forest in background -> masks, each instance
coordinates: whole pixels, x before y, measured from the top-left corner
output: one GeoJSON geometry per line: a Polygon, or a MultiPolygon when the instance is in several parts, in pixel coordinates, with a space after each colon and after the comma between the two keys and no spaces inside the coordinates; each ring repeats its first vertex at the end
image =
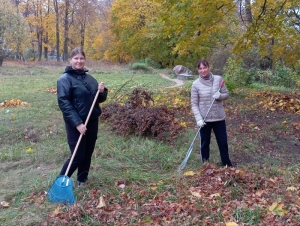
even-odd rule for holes
{"type": "Polygon", "coordinates": [[[163,68],[171,68],[176,65],[184,65],[195,71],[197,59],[206,58],[211,62],[216,72],[222,74],[227,72],[225,67],[238,69],[233,73],[247,73],[240,79],[246,80],[254,74],[266,80],[270,77],[270,73],[293,70],[287,74],[289,78],[297,77],[291,82],[296,85],[299,77],[300,55],[299,35],[300,29],[300,0],[263,0],[259,1],[241,0],[197,0],[193,1],[183,0],[170,1],[156,0],[14,0],[0,0],[0,19],[1,23],[0,32],[0,66],[5,58],[38,61],[48,60],[67,61],[70,50],[75,47],[82,47],[90,58],[94,60],[107,60],[119,63],[132,63],[141,60],[148,62],[152,62],[152,66],[163,68]],[[271,72],[262,73],[255,70],[271,70],[271,72]]]}

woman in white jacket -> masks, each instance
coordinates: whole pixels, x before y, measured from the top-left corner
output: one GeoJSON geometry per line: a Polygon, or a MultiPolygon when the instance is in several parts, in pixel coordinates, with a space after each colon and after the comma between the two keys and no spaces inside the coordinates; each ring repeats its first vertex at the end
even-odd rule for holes
{"type": "Polygon", "coordinates": [[[199,76],[199,78],[193,82],[191,90],[191,102],[192,110],[194,114],[198,127],[200,127],[200,135],[201,141],[200,152],[203,163],[204,162],[208,161],[210,156],[210,149],[211,131],[213,130],[216,138],[219,149],[220,154],[222,163],[225,166],[233,166],[229,157],[227,135],[225,117],[226,117],[225,112],[222,101],[229,97],[229,93],[225,85],[220,88],[220,86],[223,80],[221,76],[217,75],[213,75],[210,71],[209,64],[206,60],[200,60],[197,65],[199,76]]]}

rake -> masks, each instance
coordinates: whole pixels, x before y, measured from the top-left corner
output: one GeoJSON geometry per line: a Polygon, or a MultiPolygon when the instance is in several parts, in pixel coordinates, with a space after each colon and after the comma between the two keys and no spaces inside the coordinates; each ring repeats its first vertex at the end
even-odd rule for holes
{"type": "MultiPolygon", "coordinates": [[[[73,153],[64,176],[62,175],[58,176],[52,185],[47,194],[47,197],[50,202],[55,203],[60,203],[65,204],[74,205],[76,201],[73,191],[73,183],[71,179],[67,175],[69,171],[74,158],[76,154],[77,150],[82,138],[83,134],[80,134],[80,135],[73,153]]],[[[99,89],[96,94],[91,107],[88,114],[87,118],[85,122],[86,127],[89,120],[89,119],[99,94],[99,89]]]]}

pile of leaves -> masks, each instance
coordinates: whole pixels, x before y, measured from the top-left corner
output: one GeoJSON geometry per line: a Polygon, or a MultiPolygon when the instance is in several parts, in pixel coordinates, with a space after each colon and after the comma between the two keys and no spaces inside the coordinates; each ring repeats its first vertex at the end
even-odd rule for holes
{"type": "Polygon", "coordinates": [[[55,87],[49,87],[51,88],[47,88],[46,91],[47,92],[54,94],[57,94],[57,88],[55,87]]]}
{"type": "Polygon", "coordinates": [[[9,107],[11,107],[24,106],[28,104],[27,102],[24,102],[18,99],[13,99],[9,100],[5,100],[4,102],[0,103],[0,108],[9,107]]]}
{"type": "Polygon", "coordinates": [[[101,115],[101,119],[106,122],[110,124],[113,130],[115,130],[118,135],[126,136],[132,135],[149,137],[153,137],[161,141],[172,142],[178,134],[182,131],[184,127],[177,121],[175,117],[176,111],[165,106],[153,106],[153,99],[150,93],[144,90],[140,89],[134,89],[128,101],[125,105],[117,104],[111,104],[103,106],[103,114],[101,115]]]}
{"type": "Polygon", "coordinates": [[[257,105],[257,107],[262,107],[267,110],[281,112],[288,112],[300,114],[300,95],[296,93],[289,93],[287,94],[277,93],[269,91],[256,91],[250,94],[249,94],[247,98],[250,99],[256,98],[260,99],[260,101],[257,105]]]}
{"type": "MultiPolygon", "coordinates": [[[[225,225],[269,225],[298,225],[300,214],[300,183],[285,187],[285,179],[279,177],[267,178],[241,169],[229,168],[218,168],[208,163],[196,172],[189,171],[180,176],[175,176],[168,180],[146,185],[127,184],[124,179],[121,187],[119,182],[115,183],[119,190],[119,195],[104,194],[97,188],[92,189],[88,195],[84,193],[84,201],[80,201],[83,197],[79,197],[77,203],[69,208],[57,205],[55,210],[44,219],[42,225],[61,225],[73,223],[77,225],[82,225],[82,220],[88,217],[92,221],[107,225],[225,225]]],[[[34,194],[31,201],[38,204],[45,197],[34,194]]]]}

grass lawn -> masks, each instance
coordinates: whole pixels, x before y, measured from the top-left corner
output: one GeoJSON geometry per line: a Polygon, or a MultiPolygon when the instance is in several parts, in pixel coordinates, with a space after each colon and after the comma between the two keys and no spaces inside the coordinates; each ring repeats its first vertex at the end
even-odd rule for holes
{"type": "MultiPolygon", "coordinates": [[[[92,75],[99,81],[104,81],[110,92],[106,104],[126,102],[126,98],[134,88],[141,88],[153,93],[156,105],[164,105],[178,109],[178,120],[187,127],[177,136],[173,143],[161,142],[154,138],[132,136],[128,137],[118,136],[104,120],[100,120],[100,130],[93,157],[88,186],[84,189],[73,188],[77,201],[75,206],[56,205],[47,201],[45,195],[55,179],[69,153],[62,116],[57,104],[55,92],[56,81],[66,67],[63,63],[55,65],[16,64],[5,62],[0,69],[0,103],[7,103],[0,108],[0,165],[2,176],[0,183],[0,225],[225,225],[225,223],[235,223],[239,225],[297,225],[300,220],[300,112],[291,111],[291,106],[300,105],[299,97],[296,92],[283,93],[245,89],[239,89],[224,103],[227,113],[227,126],[231,158],[236,168],[223,168],[219,166],[219,154],[215,139],[212,138],[210,164],[203,165],[199,160],[199,139],[196,140],[194,149],[184,170],[177,173],[177,168],[183,159],[196,132],[194,119],[189,106],[189,91],[192,81],[188,80],[181,87],[165,88],[173,86],[174,82],[163,78],[160,74],[168,74],[168,70],[135,71],[125,67],[96,63],[91,63],[89,68],[92,75]],[[275,102],[274,96],[286,102],[275,102]],[[8,99],[11,105],[7,106],[8,99]]],[[[75,174],[71,179],[76,180],[75,174]]]]}

